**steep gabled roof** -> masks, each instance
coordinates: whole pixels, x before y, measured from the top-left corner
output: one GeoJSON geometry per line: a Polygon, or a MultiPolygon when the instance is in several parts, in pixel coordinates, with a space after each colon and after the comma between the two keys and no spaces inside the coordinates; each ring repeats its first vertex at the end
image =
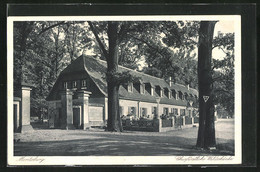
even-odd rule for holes
{"type": "Polygon", "coordinates": [[[55,100],[56,97],[60,97],[58,95],[60,94],[59,85],[61,79],[67,74],[73,73],[76,72],[85,72],[85,67],[83,61],[84,58],[81,56],[75,60],[62,71],[58,77],[49,94],[46,99],[47,101],[51,100],[55,100]]]}
{"type": "MultiPolygon", "coordinates": [[[[88,56],[84,56],[85,60],[85,67],[91,77],[105,95],[107,95],[107,84],[105,79],[105,75],[107,68],[107,64],[106,62],[102,60],[98,60],[88,56]]],[[[119,65],[118,70],[120,71],[118,72],[123,72],[127,71],[132,75],[138,77],[140,77],[143,83],[150,83],[150,84],[155,86],[159,86],[162,88],[174,89],[177,91],[185,92],[189,94],[198,95],[198,94],[197,90],[190,88],[189,91],[186,86],[179,84],[174,84],[170,87],[168,83],[163,79],[148,75],[119,65]]],[[[154,92],[154,96],[152,96],[146,91],[145,90],[145,94],[141,94],[136,90],[134,88],[133,92],[128,92],[127,89],[122,86],[120,86],[119,90],[119,94],[120,98],[132,100],[136,100],[152,102],[156,103],[156,97],[160,97],[155,93],[157,92],[154,92]]],[[[161,98],[161,103],[179,105],[186,106],[187,102],[180,99],[176,100],[172,98],[173,99],[169,99],[165,96],[161,98]]]]}
{"type": "MultiPolygon", "coordinates": [[[[74,61],[66,68],[62,71],[51,91],[49,97],[48,95],[47,100],[51,99],[50,95],[53,95],[56,90],[57,92],[57,84],[62,76],[69,73],[78,72],[87,72],[90,77],[96,85],[101,92],[107,97],[107,83],[105,77],[106,72],[107,68],[107,64],[105,61],[93,58],[94,57],[82,55],[74,61]]],[[[176,91],[181,91],[181,92],[195,95],[199,95],[198,94],[197,90],[190,88],[189,91],[186,86],[179,84],[174,84],[170,87],[168,83],[163,79],[148,75],[119,65],[118,70],[122,72],[128,71],[132,76],[140,77],[143,83],[149,83],[153,86],[159,86],[162,88],[174,89],[176,91]]],[[[145,90],[145,94],[141,94],[136,90],[134,88],[133,92],[128,92],[127,89],[120,85],[119,92],[119,97],[125,99],[141,101],[152,102],[156,103],[156,97],[159,97],[155,91],[153,96],[151,95],[145,90]]],[[[165,96],[160,99],[160,103],[177,105],[186,106],[187,102],[180,99],[176,100],[173,98],[169,99],[165,96]]]]}

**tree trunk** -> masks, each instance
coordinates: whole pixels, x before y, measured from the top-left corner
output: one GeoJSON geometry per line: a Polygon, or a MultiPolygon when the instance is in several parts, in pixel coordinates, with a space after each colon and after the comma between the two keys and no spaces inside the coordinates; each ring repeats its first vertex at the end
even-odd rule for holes
{"type": "Polygon", "coordinates": [[[216,21],[202,21],[200,25],[199,36],[198,59],[198,73],[199,95],[199,128],[197,142],[197,146],[204,149],[208,149],[216,146],[215,134],[214,115],[214,109],[212,89],[213,88],[212,81],[211,65],[212,55],[212,42],[213,38],[214,28],[216,21]],[[208,95],[208,100],[206,99],[208,95]]]}
{"type": "Polygon", "coordinates": [[[108,119],[107,130],[110,131],[122,131],[121,118],[120,119],[119,108],[119,86],[113,76],[114,74],[118,72],[118,32],[117,34],[118,28],[118,23],[116,22],[108,22],[108,29],[107,34],[108,32],[109,46],[109,51],[107,61],[107,79],[108,99],[108,119]]]}

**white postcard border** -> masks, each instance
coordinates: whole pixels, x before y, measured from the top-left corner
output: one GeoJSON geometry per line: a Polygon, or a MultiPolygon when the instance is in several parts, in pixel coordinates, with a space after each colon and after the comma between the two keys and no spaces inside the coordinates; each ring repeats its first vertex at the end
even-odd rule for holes
{"type": "Polygon", "coordinates": [[[242,83],[241,77],[242,73],[241,68],[241,15],[193,15],[189,16],[179,15],[154,15],[145,16],[139,15],[137,16],[47,16],[49,17],[37,16],[7,17],[7,22],[7,95],[8,115],[7,120],[8,124],[7,137],[8,135],[7,144],[7,157],[8,165],[12,166],[27,165],[64,165],[68,166],[79,165],[189,165],[226,164],[241,164],[242,162],[242,106],[242,91],[241,87],[242,83]],[[152,21],[189,20],[194,20],[198,21],[205,20],[233,20],[235,23],[235,115],[235,156],[14,156],[13,129],[13,54],[13,21],[68,21],[70,20],[77,21],[85,20],[83,21],[97,21],[152,21]]]}

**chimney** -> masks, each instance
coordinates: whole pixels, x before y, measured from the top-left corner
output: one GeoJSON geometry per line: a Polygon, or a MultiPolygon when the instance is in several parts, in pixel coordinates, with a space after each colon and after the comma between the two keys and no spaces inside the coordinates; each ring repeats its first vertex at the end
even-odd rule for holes
{"type": "Polygon", "coordinates": [[[189,84],[187,84],[188,91],[190,89],[189,84]]]}

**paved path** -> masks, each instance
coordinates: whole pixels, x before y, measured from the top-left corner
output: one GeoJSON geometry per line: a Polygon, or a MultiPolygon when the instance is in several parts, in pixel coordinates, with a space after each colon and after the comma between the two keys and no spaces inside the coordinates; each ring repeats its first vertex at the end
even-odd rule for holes
{"type": "Polygon", "coordinates": [[[199,150],[195,149],[196,140],[198,128],[189,128],[181,130],[162,133],[127,131],[120,133],[105,132],[98,129],[88,131],[76,130],[70,130],[46,129],[36,130],[32,133],[23,135],[19,134],[15,134],[15,140],[20,139],[20,141],[15,143],[15,155],[46,156],[86,156],[90,155],[95,156],[159,156],[182,155],[232,155],[234,151],[234,120],[221,120],[216,123],[216,132],[217,142],[219,150],[212,152],[199,150]]]}

